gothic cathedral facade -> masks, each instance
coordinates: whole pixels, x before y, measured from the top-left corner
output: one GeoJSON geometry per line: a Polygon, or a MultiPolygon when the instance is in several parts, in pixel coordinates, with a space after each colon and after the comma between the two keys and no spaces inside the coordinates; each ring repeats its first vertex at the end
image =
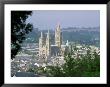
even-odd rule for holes
{"type": "Polygon", "coordinates": [[[50,36],[49,29],[46,37],[45,39],[42,32],[41,31],[41,35],[39,39],[39,57],[41,58],[48,59],[48,57],[55,56],[53,55],[58,56],[60,54],[61,56],[62,51],[61,53],[62,49],[62,46],[61,48],[62,44],[62,34],[61,29],[59,24],[55,30],[55,44],[53,45],[51,45],[50,36]],[[53,52],[54,54],[55,55],[52,54],[53,52]],[[59,53],[58,54],[58,52],[59,52],[59,53]]]}

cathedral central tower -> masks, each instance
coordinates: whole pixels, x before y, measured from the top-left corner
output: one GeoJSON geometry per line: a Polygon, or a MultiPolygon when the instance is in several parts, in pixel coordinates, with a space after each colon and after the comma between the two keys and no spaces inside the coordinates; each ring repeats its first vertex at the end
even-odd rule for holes
{"type": "Polygon", "coordinates": [[[59,23],[55,31],[55,45],[58,45],[56,46],[61,47],[62,41],[62,35],[60,27],[59,23]]]}

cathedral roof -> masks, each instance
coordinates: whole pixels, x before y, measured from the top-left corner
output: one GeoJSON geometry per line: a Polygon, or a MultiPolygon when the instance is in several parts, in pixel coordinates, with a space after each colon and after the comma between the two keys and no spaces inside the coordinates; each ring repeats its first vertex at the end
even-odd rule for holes
{"type": "Polygon", "coordinates": [[[53,56],[54,55],[55,56],[59,54],[60,54],[60,48],[57,46],[51,46],[51,55],[53,56]]]}

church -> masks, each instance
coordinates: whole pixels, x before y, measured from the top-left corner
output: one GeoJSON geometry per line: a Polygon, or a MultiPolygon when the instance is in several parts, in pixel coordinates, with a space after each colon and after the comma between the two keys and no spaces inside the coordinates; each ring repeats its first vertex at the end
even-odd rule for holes
{"type": "Polygon", "coordinates": [[[46,61],[48,58],[55,57],[61,57],[62,56],[63,58],[64,54],[64,53],[68,47],[68,39],[65,45],[62,44],[62,34],[61,29],[59,24],[55,30],[55,41],[54,42],[56,43],[52,44],[51,43],[50,38],[50,34],[49,29],[47,35],[48,36],[44,37],[42,32],[41,31],[41,35],[39,39],[39,58],[44,58],[46,61]]]}

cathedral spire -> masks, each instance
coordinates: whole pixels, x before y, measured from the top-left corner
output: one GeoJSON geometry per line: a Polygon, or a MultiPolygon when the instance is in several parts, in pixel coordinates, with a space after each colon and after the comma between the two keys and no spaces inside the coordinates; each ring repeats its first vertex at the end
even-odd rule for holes
{"type": "Polygon", "coordinates": [[[49,38],[49,30],[48,28],[47,38],[49,38]]]}
{"type": "Polygon", "coordinates": [[[58,24],[58,28],[60,28],[60,24],[58,24]]]}
{"type": "Polygon", "coordinates": [[[46,49],[47,53],[48,57],[50,54],[50,40],[49,29],[48,30],[46,41],[46,45],[47,49],[46,47],[47,51],[46,49]]]}
{"type": "Polygon", "coordinates": [[[60,29],[60,23],[58,23],[57,27],[57,31],[61,30],[60,29]]]}
{"type": "Polygon", "coordinates": [[[67,39],[66,46],[69,46],[69,43],[67,39]]]}

